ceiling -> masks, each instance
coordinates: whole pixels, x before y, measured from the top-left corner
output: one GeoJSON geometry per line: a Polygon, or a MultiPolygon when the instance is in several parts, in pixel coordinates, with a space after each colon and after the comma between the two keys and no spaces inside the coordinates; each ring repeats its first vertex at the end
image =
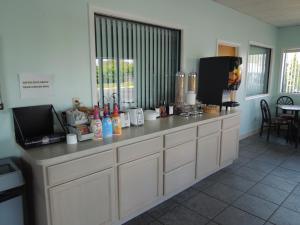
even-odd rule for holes
{"type": "Polygon", "coordinates": [[[276,26],[279,27],[289,26],[300,25],[300,0],[212,0],[214,1],[243,13],[257,18],[263,21],[276,26]]]}

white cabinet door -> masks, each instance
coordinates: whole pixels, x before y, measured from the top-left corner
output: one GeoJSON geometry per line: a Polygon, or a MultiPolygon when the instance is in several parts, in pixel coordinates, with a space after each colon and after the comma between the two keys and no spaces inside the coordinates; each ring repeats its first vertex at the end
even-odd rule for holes
{"type": "Polygon", "coordinates": [[[198,140],[197,153],[197,179],[206,177],[217,170],[219,166],[220,146],[220,132],[216,133],[202,138],[198,140]]]}
{"type": "Polygon", "coordinates": [[[234,128],[227,129],[222,131],[221,151],[220,164],[222,166],[226,166],[233,162],[232,161],[236,159],[238,155],[239,137],[239,127],[232,127],[234,128]]]}
{"type": "Polygon", "coordinates": [[[139,211],[146,207],[159,198],[160,194],[160,188],[162,181],[162,169],[160,165],[160,154],[155,154],[132,162],[123,164],[119,166],[118,170],[119,188],[119,208],[120,218],[123,218],[131,214],[139,211]]]}
{"type": "Polygon", "coordinates": [[[190,163],[174,170],[164,175],[164,195],[173,195],[173,194],[186,188],[192,184],[195,180],[195,161],[194,161],[190,163]]]}
{"type": "Polygon", "coordinates": [[[114,217],[115,203],[113,169],[107,169],[107,170],[90,175],[55,187],[49,189],[51,217],[52,225],[106,225],[111,224],[114,217]]]}

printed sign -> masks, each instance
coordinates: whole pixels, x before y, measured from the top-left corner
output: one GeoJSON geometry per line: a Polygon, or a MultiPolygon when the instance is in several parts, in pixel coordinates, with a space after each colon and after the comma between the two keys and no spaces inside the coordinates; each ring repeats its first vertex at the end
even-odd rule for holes
{"type": "Polygon", "coordinates": [[[26,73],[22,73],[24,74],[19,74],[20,86],[20,90],[21,98],[38,98],[49,97],[53,96],[53,89],[54,75],[49,75],[51,74],[45,75],[32,74],[26,73]]]}

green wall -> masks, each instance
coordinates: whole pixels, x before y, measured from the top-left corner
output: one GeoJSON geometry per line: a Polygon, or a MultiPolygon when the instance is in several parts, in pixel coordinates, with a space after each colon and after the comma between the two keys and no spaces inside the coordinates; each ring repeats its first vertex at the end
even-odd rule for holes
{"type": "MultiPolygon", "coordinates": [[[[247,54],[249,41],[254,41],[275,47],[277,43],[277,28],[222,6],[210,0],[191,0],[187,1],[177,0],[91,0],[1,0],[0,5],[0,69],[2,93],[7,110],[0,112],[1,131],[0,136],[0,157],[19,154],[13,146],[14,139],[10,107],[53,103],[58,110],[70,107],[72,96],[80,97],[86,105],[92,105],[90,73],[90,60],[88,18],[88,2],[100,8],[166,25],[170,24],[183,28],[184,52],[183,65],[186,72],[197,70],[198,58],[216,55],[216,48],[217,38],[240,44],[240,53],[246,63],[247,54]],[[44,73],[55,73],[55,95],[50,98],[21,99],[18,87],[18,74],[23,72],[44,73]]],[[[258,106],[259,99],[245,101],[245,79],[243,79],[242,84],[238,92],[238,99],[241,104],[242,117],[241,134],[244,135],[258,128],[260,113],[258,106]]],[[[245,77],[245,66],[243,72],[245,77]]]]}

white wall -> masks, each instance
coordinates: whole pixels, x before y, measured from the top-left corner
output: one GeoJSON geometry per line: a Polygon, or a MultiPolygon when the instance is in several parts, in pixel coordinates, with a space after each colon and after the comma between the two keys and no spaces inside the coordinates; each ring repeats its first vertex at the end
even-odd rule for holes
{"type": "MultiPolygon", "coordinates": [[[[190,0],[186,1],[178,0],[93,0],[1,0],[0,5],[0,64],[1,86],[6,108],[30,105],[53,103],[56,108],[63,109],[70,107],[72,97],[79,97],[87,105],[92,105],[90,74],[90,59],[88,17],[88,2],[100,8],[167,25],[172,24],[184,29],[184,70],[188,72],[197,70],[198,61],[200,57],[212,56],[216,54],[216,44],[218,39],[237,43],[241,45],[240,52],[245,65],[249,41],[255,41],[276,47],[277,29],[248,16],[239,13],[209,0],[190,0]],[[49,98],[21,99],[18,87],[18,74],[23,72],[46,73],[55,73],[55,96],[49,98]]],[[[243,70],[244,78],[237,97],[241,103],[242,116],[241,135],[257,129],[261,112],[258,107],[258,100],[245,101],[245,70],[243,70]]],[[[0,157],[18,154],[12,145],[14,139],[10,108],[0,113],[1,130],[0,137],[0,157]]]]}

